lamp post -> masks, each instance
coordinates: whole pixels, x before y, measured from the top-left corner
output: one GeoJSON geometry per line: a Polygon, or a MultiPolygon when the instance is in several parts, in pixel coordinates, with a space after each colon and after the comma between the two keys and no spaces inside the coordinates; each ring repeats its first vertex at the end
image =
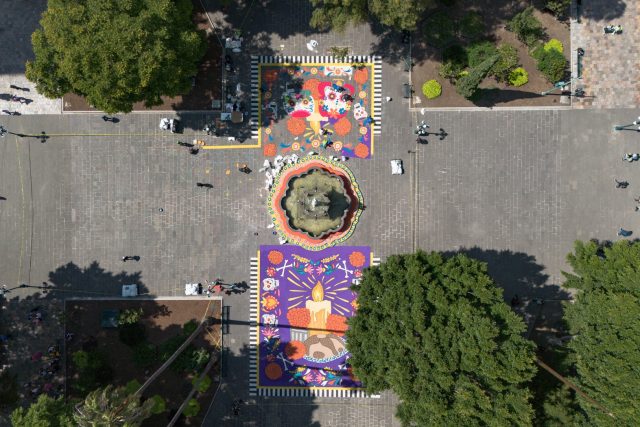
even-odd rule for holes
{"type": "Polygon", "coordinates": [[[619,131],[624,130],[628,128],[633,126],[637,126],[637,131],[640,131],[640,117],[638,117],[637,120],[633,121],[631,124],[623,125],[615,125],[613,128],[614,131],[619,131]]]}
{"type": "Polygon", "coordinates": [[[560,89],[569,84],[570,84],[570,82],[560,81],[556,83],[555,83],[553,88],[550,89],[546,91],[541,92],[542,97],[543,96],[548,94],[558,89],[560,89]]]}

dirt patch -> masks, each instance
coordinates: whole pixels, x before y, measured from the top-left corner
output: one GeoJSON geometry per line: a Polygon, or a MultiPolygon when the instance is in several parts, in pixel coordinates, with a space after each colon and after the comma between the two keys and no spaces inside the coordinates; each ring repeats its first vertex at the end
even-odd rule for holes
{"type": "MultiPolygon", "coordinates": [[[[191,91],[185,95],[174,97],[162,97],[163,104],[148,108],[141,102],[134,104],[133,111],[166,111],[170,110],[183,111],[205,111],[212,110],[212,101],[222,99],[222,47],[216,35],[210,31],[210,24],[205,11],[199,0],[193,0],[193,20],[199,30],[207,31],[207,50],[199,66],[194,85],[191,91]]],[[[74,94],[66,94],[63,98],[63,110],[68,112],[91,111],[98,111],[87,103],[84,97],[74,94]]]]}
{"type": "MultiPolygon", "coordinates": [[[[120,340],[118,328],[104,328],[101,324],[103,312],[109,310],[143,309],[143,316],[140,322],[146,329],[147,342],[156,349],[168,340],[183,335],[183,325],[190,321],[200,322],[205,314],[212,321],[192,343],[195,348],[203,348],[210,354],[219,354],[221,339],[220,321],[221,317],[221,300],[66,300],[65,331],[74,333],[74,339],[68,343],[65,350],[67,387],[67,396],[73,398],[83,398],[74,394],[73,384],[78,378],[71,360],[74,353],[90,346],[92,351],[96,351],[105,355],[107,363],[113,370],[113,385],[124,386],[133,379],[143,383],[163,364],[156,355],[156,360],[147,368],[139,368],[134,361],[134,351],[120,340]]],[[[144,426],[165,425],[191,391],[194,374],[174,371],[171,367],[163,372],[144,393],[144,398],[158,394],[166,400],[166,411],[145,421],[144,426]]],[[[200,414],[185,420],[186,425],[200,425],[217,387],[220,373],[219,363],[216,363],[209,373],[212,383],[207,392],[196,395],[201,407],[200,414]]]]}
{"type": "MultiPolygon", "coordinates": [[[[427,31],[423,31],[425,23],[416,33],[412,48],[412,58],[414,65],[412,72],[412,81],[415,91],[412,106],[431,108],[458,107],[491,107],[495,106],[506,107],[549,106],[560,105],[560,91],[543,97],[540,93],[553,87],[537,69],[535,60],[529,54],[528,47],[517,39],[514,34],[505,29],[506,24],[514,15],[528,6],[529,1],[507,0],[471,0],[464,2],[458,2],[454,8],[434,9],[433,14],[444,12],[457,23],[472,11],[478,12],[482,15],[486,30],[478,39],[491,41],[497,45],[508,43],[516,48],[520,64],[529,73],[529,82],[522,87],[514,87],[498,82],[492,77],[485,79],[481,84],[479,93],[473,101],[464,98],[457,93],[453,84],[437,75],[442,61],[443,48],[456,43],[466,48],[472,41],[459,37],[436,48],[427,31]],[[433,79],[437,80],[442,86],[442,94],[437,98],[429,100],[422,94],[421,87],[424,82],[433,79]]],[[[549,39],[556,38],[563,43],[565,57],[570,60],[570,35],[568,22],[560,22],[551,14],[535,10],[534,15],[542,24],[549,39]]]]}

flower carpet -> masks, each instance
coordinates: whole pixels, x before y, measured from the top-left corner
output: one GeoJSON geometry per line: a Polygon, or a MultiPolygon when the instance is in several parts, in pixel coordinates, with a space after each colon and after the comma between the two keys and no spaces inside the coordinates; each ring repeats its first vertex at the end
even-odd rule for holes
{"type": "Polygon", "coordinates": [[[361,383],[353,374],[349,361],[350,355],[347,350],[344,334],[347,329],[347,319],[353,315],[357,307],[356,294],[350,289],[351,285],[361,277],[363,269],[371,265],[370,247],[358,246],[342,246],[329,248],[319,252],[312,252],[296,246],[280,246],[261,246],[257,258],[252,264],[252,317],[251,340],[255,345],[251,360],[251,374],[250,378],[252,394],[271,396],[364,396],[361,383]]]}
{"type": "Polygon", "coordinates": [[[257,116],[257,137],[266,157],[295,152],[302,154],[312,151],[322,154],[370,159],[374,152],[374,139],[380,128],[380,68],[375,57],[356,57],[346,58],[340,63],[329,57],[255,57],[252,66],[253,92],[256,98],[254,116],[257,116]]]}

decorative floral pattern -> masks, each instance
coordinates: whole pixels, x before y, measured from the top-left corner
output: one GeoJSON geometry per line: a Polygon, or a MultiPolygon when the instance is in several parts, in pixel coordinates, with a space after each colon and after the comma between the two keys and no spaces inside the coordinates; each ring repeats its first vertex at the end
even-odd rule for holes
{"type": "Polygon", "coordinates": [[[372,113],[373,109],[373,64],[364,64],[355,68],[350,64],[259,64],[259,82],[261,89],[259,93],[260,124],[259,135],[260,145],[275,144],[275,154],[273,148],[263,149],[265,156],[269,157],[294,151],[305,152],[310,150],[329,149],[343,156],[351,157],[370,158],[373,151],[372,113]],[[341,141],[340,149],[336,149],[334,137],[340,137],[341,141]],[[363,147],[356,153],[356,148],[360,145],[366,146],[366,151],[363,147]],[[292,82],[294,78],[302,83],[292,82]]]}
{"type": "Polygon", "coordinates": [[[356,294],[349,288],[357,279],[356,273],[369,266],[369,247],[336,247],[319,252],[310,252],[298,247],[288,246],[261,246],[259,256],[259,269],[258,318],[263,321],[259,323],[258,374],[258,387],[316,387],[357,389],[363,386],[353,374],[344,336],[348,326],[347,320],[354,314],[357,307],[356,294]],[[354,262],[360,266],[355,269],[354,262]]]}

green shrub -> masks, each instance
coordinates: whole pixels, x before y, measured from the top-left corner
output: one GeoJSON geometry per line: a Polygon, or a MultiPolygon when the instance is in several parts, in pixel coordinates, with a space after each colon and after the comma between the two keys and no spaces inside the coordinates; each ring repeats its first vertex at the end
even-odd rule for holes
{"type": "Polygon", "coordinates": [[[490,73],[499,81],[508,81],[510,73],[518,66],[518,56],[516,48],[508,44],[503,44],[498,49],[499,59],[493,67],[490,73]]]}
{"type": "Polygon", "coordinates": [[[427,20],[423,29],[425,35],[428,43],[438,48],[442,48],[448,44],[454,39],[455,31],[455,26],[454,22],[446,12],[438,12],[427,19],[427,20]]]}
{"type": "Polygon", "coordinates": [[[133,348],[133,360],[136,366],[142,368],[146,368],[151,366],[155,363],[156,357],[156,348],[148,343],[141,343],[133,348]]]}
{"type": "Polygon", "coordinates": [[[141,383],[136,379],[133,379],[126,383],[126,384],[124,388],[127,394],[129,395],[133,394],[141,387],[141,383]]]}
{"type": "Polygon", "coordinates": [[[118,317],[118,325],[120,326],[132,324],[139,322],[144,313],[142,308],[137,309],[126,309],[121,312],[118,317]]]}
{"type": "Polygon", "coordinates": [[[480,83],[487,75],[499,58],[499,54],[497,54],[487,59],[469,72],[469,74],[461,78],[456,85],[456,91],[461,95],[468,99],[472,97],[477,90],[480,83]]]}
{"type": "Polygon", "coordinates": [[[559,81],[564,77],[567,66],[567,61],[563,54],[554,49],[546,51],[544,49],[537,64],[538,70],[542,72],[550,83],[554,83],[559,81]]]}
{"type": "MultiPolygon", "coordinates": [[[[203,379],[201,383],[199,385],[197,391],[201,393],[205,392],[210,388],[212,381],[208,374],[203,379]]],[[[192,381],[192,385],[196,386],[195,385],[197,381],[198,377],[195,377],[192,381]]]]}
{"type": "Polygon", "coordinates": [[[441,86],[436,80],[429,80],[422,85],[422,92],[427,99],[432,99],[436,98],[440,96],[442,91],[441,86]]]}
{"type": "Polygon", "coordinates": [[[563,46],[562,42],[557,39],[553,38],[544,44],[544,48],[542,48],[546,51],[552,50],[553,49],[559,51],[561,54],[563,51],[563,46]]]}
{"type": "Polygon", "coordinates": [[[191,364],[190,369],[197,371],[201,369],[208,362],[210,358],[210,353],[203,348],[199,348],[191,352],[190,356],[190,360],[191,364]]]}
{"type": "Polygon", "coordinates": [[[194,416],[198,414],[200,410],[200,405],[197,400],[192,398],[193,399],[190,399],[183,412],[183,413],[186,417],[190,417],[194,416]]]}
{"type": "Polygon", "coordinates": [[[473,44],[469,46],[466,50],[467,54],[469,67],[473,68],[477,66],[488,58],[492,57],[498,53],[498,51],[494,44],[488,41],[482,41],[473,44]]]}
{"type": "Polygon", "coordinates": [[[540,60],[545,51],[544,49],[544,45],[542,42],[538,42],[533,45],[533,46],[530,51],[530,55],[537,61],[541,61],[540,60]]]}
{"type": "Polygon", "coordinates": [[[119,327],[119,337],[122,342],[130,347],[134,347],[139,344],[146,340],[146,331],[144,325],[137,323],[132,323],[128,324],[125,324],[119,327]]]}
{"type": "Polygon", "coordinates": [[[528,82],[528,73],[523,67],[519,67],[511,71],[508,78],[508,83],[513,86],[518,87],[522,86],[528,82]]]}
{"type": "Polygon", "coordinates": [[[158,414],[162,413],[166,411],[166,402],[164,398],[158,394],[155,395],[154,395],[150,398],[153,402],[151,409],[151,413],[154,414],[158,414]]]}
{"type": "Polygon", "coordinates": [[[183,327],[183,331],[184,335],[188,337],[189,336],[196,330],[198,326],[198,322],[192,319],[184,324],[183,327]]]}
{"type": "Polygon", "coordinates": [[[106,358],[102,353],[95,351],[87,352],[83,351],[79,351],[72,354],[72,360],[79,377],[72,384],[73,388],[81,395],[85,395],[94,390],[110,383],[113,378],[113,372],[111,368],[107,363],[106,358]]]}
{"type": "Polygon", "coordinates": [[[447,62],[451,62],[458,65],[462,68],[468,67],[468,60],[467,51],[461,46],[456,44],[443,49],[443,63],[447,62]]]}
{"type": "Polygon", "coordinates": [[[483,17],[480,13],[475,11],[471,11],[464,16],[460,22],[459,29],[461,36],[469,40],[476,40],[482,36],[485,30],[485,25],[483,17]]]}
{"type": "Polygon", "coordinates": [[[571,4],[571,0],[547,0],[545,7],[548,10],[552,13],[558,18],[563,18],[568,15],[569,8],[571,4]]]}
{"type": "Polygon", "coordinates": [[[515,33],[518,39],[528,46],[532,46],[535,42],[543,37],[545,33],[544,32],[543,27],[539,20],[533,16],[534,7],[530,6],[514,16],[511,21],[509,21],[506,27],[508,30],[515,33]]]}
{"type": "Polygon", "coordinates": [[[447,80],[453,83],[457,79],[459,75],[463,70],[459,65],[451,61],[447,61],[440,65],[438,71],[438,75],[442,78],[447,80]]]}

